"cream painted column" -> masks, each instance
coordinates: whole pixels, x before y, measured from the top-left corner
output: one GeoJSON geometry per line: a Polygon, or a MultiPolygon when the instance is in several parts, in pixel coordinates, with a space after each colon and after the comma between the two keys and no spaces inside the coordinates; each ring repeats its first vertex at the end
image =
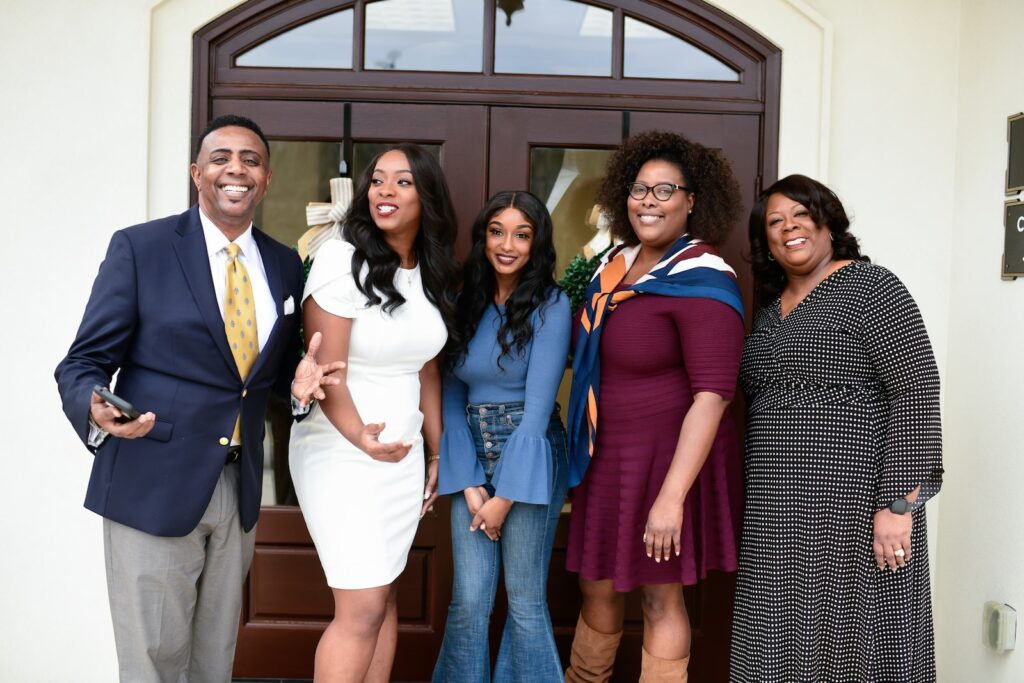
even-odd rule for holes
{"type": "Polygon", "coordinates": [[[152,22],[149,108],[149,159],[147,215],[150,219],[182,212],[188,200],[188,170],[191,160],[190,137],[192,78],[192,37],[198,29],[242,3],[238,0],[164,0],[153,9],[152,22]]]}
{"type": "Polygon", "coordinates": [[[1021,28],[1024,24],[1024,4],[1016,0],[973,0],[961,4],[956,172],[953,195],[943,198],[952,212],[956,244],[949,280],[951,288],[945,437],[947,458],[939,557],[942,567],[935,593],[938,649],[941,681],[1024,682],[1024,523],[1024,423],[1022,405],[1024,362],[1024,279],[1001,281],[999,267],[1004,245],[1004,202],[1015,198],[1003,195],[1007,157],[1006,118],[1024,110],[1024,91],[1021,87],[1021,28]],[[1017,611],[1016,650],[999,655],[982,646],[982,607],[987,600],[1011,604],[1017,611]]]}
{"type": "Polygon", "coordinates": [[[772,42],[782,50],[782,62],[779,155],[779,178],[799,172],[828,183],[831,106],[831,83],[833,40],[833,26],[826,18],[801,0],[706,0],[711,4],[731,15],[772,42]]]}

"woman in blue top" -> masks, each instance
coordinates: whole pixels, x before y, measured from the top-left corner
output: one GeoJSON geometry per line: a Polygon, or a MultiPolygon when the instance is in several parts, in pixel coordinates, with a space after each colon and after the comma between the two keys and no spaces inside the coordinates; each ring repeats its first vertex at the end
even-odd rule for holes
{"type": "Polygon", "coordinates": [[[509,608],[493,681],[561,681],[562,674],[546,600],[547,575],[555,529],[567,488],[566,438],[554,398],[565,369],[571,326],[570,302],[554,281],[555,256],[550,215],[542,202],[529,192],[499,192],[491,198],[474,223],[455,325],[448,343],[449,372],[444,387],[439,492],[453,495],[451,517],[455,580],[442,648],[432,677],[435,682],[491,680],[487,632],[501,565],[504,569],[509,608]]]}

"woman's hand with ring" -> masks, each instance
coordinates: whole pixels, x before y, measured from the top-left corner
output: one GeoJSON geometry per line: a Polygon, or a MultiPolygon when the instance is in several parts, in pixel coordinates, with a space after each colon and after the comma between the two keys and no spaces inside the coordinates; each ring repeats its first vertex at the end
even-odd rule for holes
{"type": "Polygon", "coordinates": [[[911,533],[913,521],[910,514],[900,515],[893,513],[886,507],[874,513],[874,531],[873,548],[876,564],[880,570],[887,567],[894,572],[900,567],[904,567],[911,558],[911,533]]]}

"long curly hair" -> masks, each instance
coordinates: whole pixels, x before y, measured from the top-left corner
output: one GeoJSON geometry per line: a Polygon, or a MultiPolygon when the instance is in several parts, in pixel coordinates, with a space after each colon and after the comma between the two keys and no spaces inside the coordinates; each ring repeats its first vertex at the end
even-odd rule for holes
{"type": "Polygon", "coordinates": [[[382,305],[383,310],[390,313],[406,302],[394,284],[395,273],[401,264],[401,258],[387,243],[372,218],[368,196],[374,170],[380,157],[391,151],[400,151],[406,156],[419,199],[421,211],[420,226],[413,248],[420,269],[426,297],[437,307],[449,331],[453,329],[455,318],[455,299],[458,283],[458,266],[453,250],[457,227],[455,213],[443,172],[435,159],[418,144],[403,143],[388,148],[376,156],[367,166],[359,180],[352,202],[343,220],[343,235],[355,248],[352,263],[353,278],[358,289],[372,305],[382,305]],[[363,264],[368,264],[366,275],[360,279],[363,264]]]}
{"type": "Polygon", "coordinates": [[[833,260],[850,260],[871,261],[868,257],[861,253],[858,240],[849,230],[850,220],[844,207],[836,193],[822,183],[803,175],[793,174],[779,180],[760,193],[752,208],[748,230],[752,268],[758,305],[767,305],[780,295],[787,283],[786,273],[778,263],[770,258],[767,236],[766,215],[768,199],[775,194],[781,194],[805,206],[817,228],[827,228],[832,234],[833,260]]]}
{"type": "Polygon", "coordinates": [[[499,369],[503,358],[522,353],[534,334],[530,316],[539,308],[543,320],[544,309],[557,285],[554,278],[556,255],[553,242],[553,228],[550,215],[543,202],[529,191],[501,191],[491,197],[478,215],[472,227],[472,244],[463,269],[463,286],[457,301],[456,323],[449,337],[446,359],[450,369],[463,361],[469,345],[488,306],[494,305],[496,283],[493,268],[485,253],[488,225],[495,216],[507,208],[517,208],[526,218],[533,228],[529,259],[520,272],[516,287],[507,299],[497,336],[501,351],[498,358],[499,369]]]}
{"type": "Polygon", "coordinates": [[[642,166],[649,161],[658,160],[670,162],[679,168],[695,199],[692,213],[688,216],[686,232],[715,246],[725,241],[739,218],[741,209],[741,198],[738,184],[732,172],[731,165],[718,150],[710,149],[674,133],[663,131],[648,131],[629,137],[609,159],[599,195],[598,202],[611,220],[611,234],[628,245],[637,245],[639,240],[630,223],[627,208],[628,184],[634,182],[642,166]]]}

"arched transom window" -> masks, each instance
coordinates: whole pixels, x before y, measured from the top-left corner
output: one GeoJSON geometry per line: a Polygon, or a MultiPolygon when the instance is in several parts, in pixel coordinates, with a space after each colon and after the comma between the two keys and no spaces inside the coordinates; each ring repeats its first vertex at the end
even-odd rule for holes
{"type": "Polygon", "coordinates": [[[688,80],[739,81],[740,72],[725,60],[674,34],[625,13],[618,17],[612,9],[573,0],[513,0],[494,3],[494,22],[485,21],[485,4],[479,0],[379,0],[365,3],[361,42],[357,37],[356,7],[339,9],[284,30],[241,52],[233,61],[236,67],[351,69],[361,60],[363,70],[425,71],[483,73],[488,65],[497,74],[532,74],[613,77],[615,56],[621,54],[623,78],[658,78],[688,80]],[[486,30],[493,29],[493,40],[484,41],[486,30]],[[361,44],[361,55],[353,54],[361,44]]]}

